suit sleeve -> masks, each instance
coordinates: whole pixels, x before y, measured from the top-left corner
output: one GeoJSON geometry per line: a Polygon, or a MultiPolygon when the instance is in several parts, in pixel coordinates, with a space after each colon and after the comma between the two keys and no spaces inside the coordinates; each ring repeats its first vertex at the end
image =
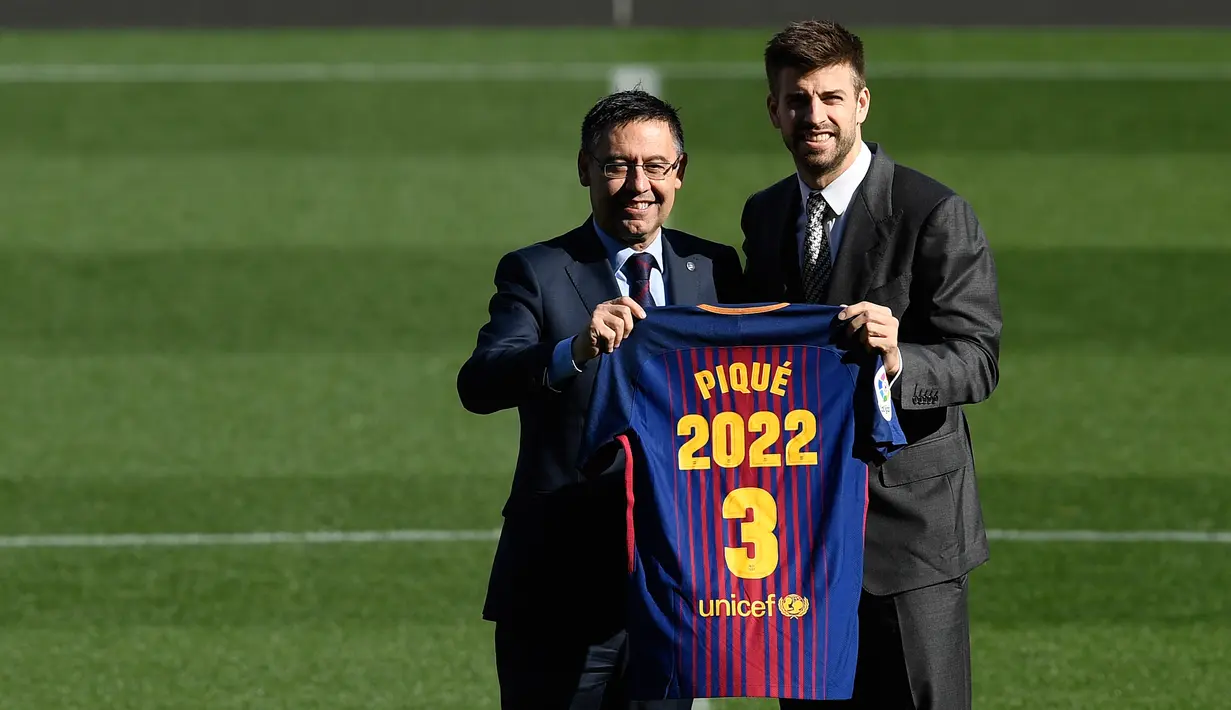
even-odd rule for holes
{"type": "Polygon", "coordinates": [[[514,252],[503,257],[497,267],[494,280],[496,291],[489,303],[489,320],[479,331],[476,348],[460,370],[457,379],[458,394],[464,407],[473,413],[486,414],[517,406],[530,399],[546,392],[546,374],[556,342],[541,342],[541,327],[543,315],[543,296],[537,279],[530,265],[522,254],[514,252]]]}
{"type": "Polygon", "coordinates": [[[936,208],[924,224],[917,248],[913,269],[912,300],[921,299],[928,323],[918,332],[931,334],[926,344],[901,342],[903,368],[894,388],[894,393],[903,410],[934,408],[976,403],[988,398],[998,383],[998,356],[1002,322],[994,261],[987,239],[969,203],[957,195],[951,195],[936,208]]]}

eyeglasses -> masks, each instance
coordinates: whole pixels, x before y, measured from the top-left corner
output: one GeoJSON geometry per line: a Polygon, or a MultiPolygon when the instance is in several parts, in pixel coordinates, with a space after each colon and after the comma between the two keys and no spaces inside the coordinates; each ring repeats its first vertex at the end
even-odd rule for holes
{"type": "Polygon", "coordinates": [[[682,153],[673,163],[648,163],[640,164],[624,162],[604,162],[591,154],[588,155],[601,165],[604,176],[608,179],[625,179],[631,170],[640,167],[645,173],[647,178],[653,181],[659,181],[664,179],[674,170],[678,167],[684,156],[682,153]]]}

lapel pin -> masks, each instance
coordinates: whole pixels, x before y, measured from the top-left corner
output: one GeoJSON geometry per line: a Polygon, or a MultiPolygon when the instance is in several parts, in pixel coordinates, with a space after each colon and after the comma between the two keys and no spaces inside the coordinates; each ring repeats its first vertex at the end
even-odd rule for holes
{"type": "Polygon", "coordinates": [[[690,261],[686,262],[686,269],[689,271],[695,271],[695,266],[694,262],[690,261]]]}

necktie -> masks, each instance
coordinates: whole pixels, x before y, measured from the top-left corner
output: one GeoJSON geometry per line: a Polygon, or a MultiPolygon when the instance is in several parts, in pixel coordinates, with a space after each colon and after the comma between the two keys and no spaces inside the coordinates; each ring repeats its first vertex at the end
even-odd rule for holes
{"type": "Polygon", "coordinates": [[[654,256],[647,253],[639,253],[631,256],[626,260],[622,268],[628,280],[629,296],[636,302],[644,308],[649,308],[655,305],[651,292],[650,285],[651,270],[654,264],[654,256]]]}
{"type": "Polygon", "coordinates": [[[820,303],[825,294],[832,266],[828,230],[826,226],[827,206],[820,190],[810,192],[807,201],[807,230],[804,245],[804,256],[803,271],[806,302],[811,303],[820,303]]]}

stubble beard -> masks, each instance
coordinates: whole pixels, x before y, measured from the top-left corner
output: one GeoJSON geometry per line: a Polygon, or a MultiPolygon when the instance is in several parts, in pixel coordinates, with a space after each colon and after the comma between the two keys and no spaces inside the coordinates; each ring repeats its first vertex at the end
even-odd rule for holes
{"type": "Polygon", "coordinates": [[[835,149],[829,154],[811,151],[806,145],[806,133],[795,136],[792,151],[798,161],[802,163],[813,178],[836,177],[835,173],[841,169],[842,165],[850,154],[855,144],[855,137],[854,132],[839,131],[835,128],[835,149]]]}

